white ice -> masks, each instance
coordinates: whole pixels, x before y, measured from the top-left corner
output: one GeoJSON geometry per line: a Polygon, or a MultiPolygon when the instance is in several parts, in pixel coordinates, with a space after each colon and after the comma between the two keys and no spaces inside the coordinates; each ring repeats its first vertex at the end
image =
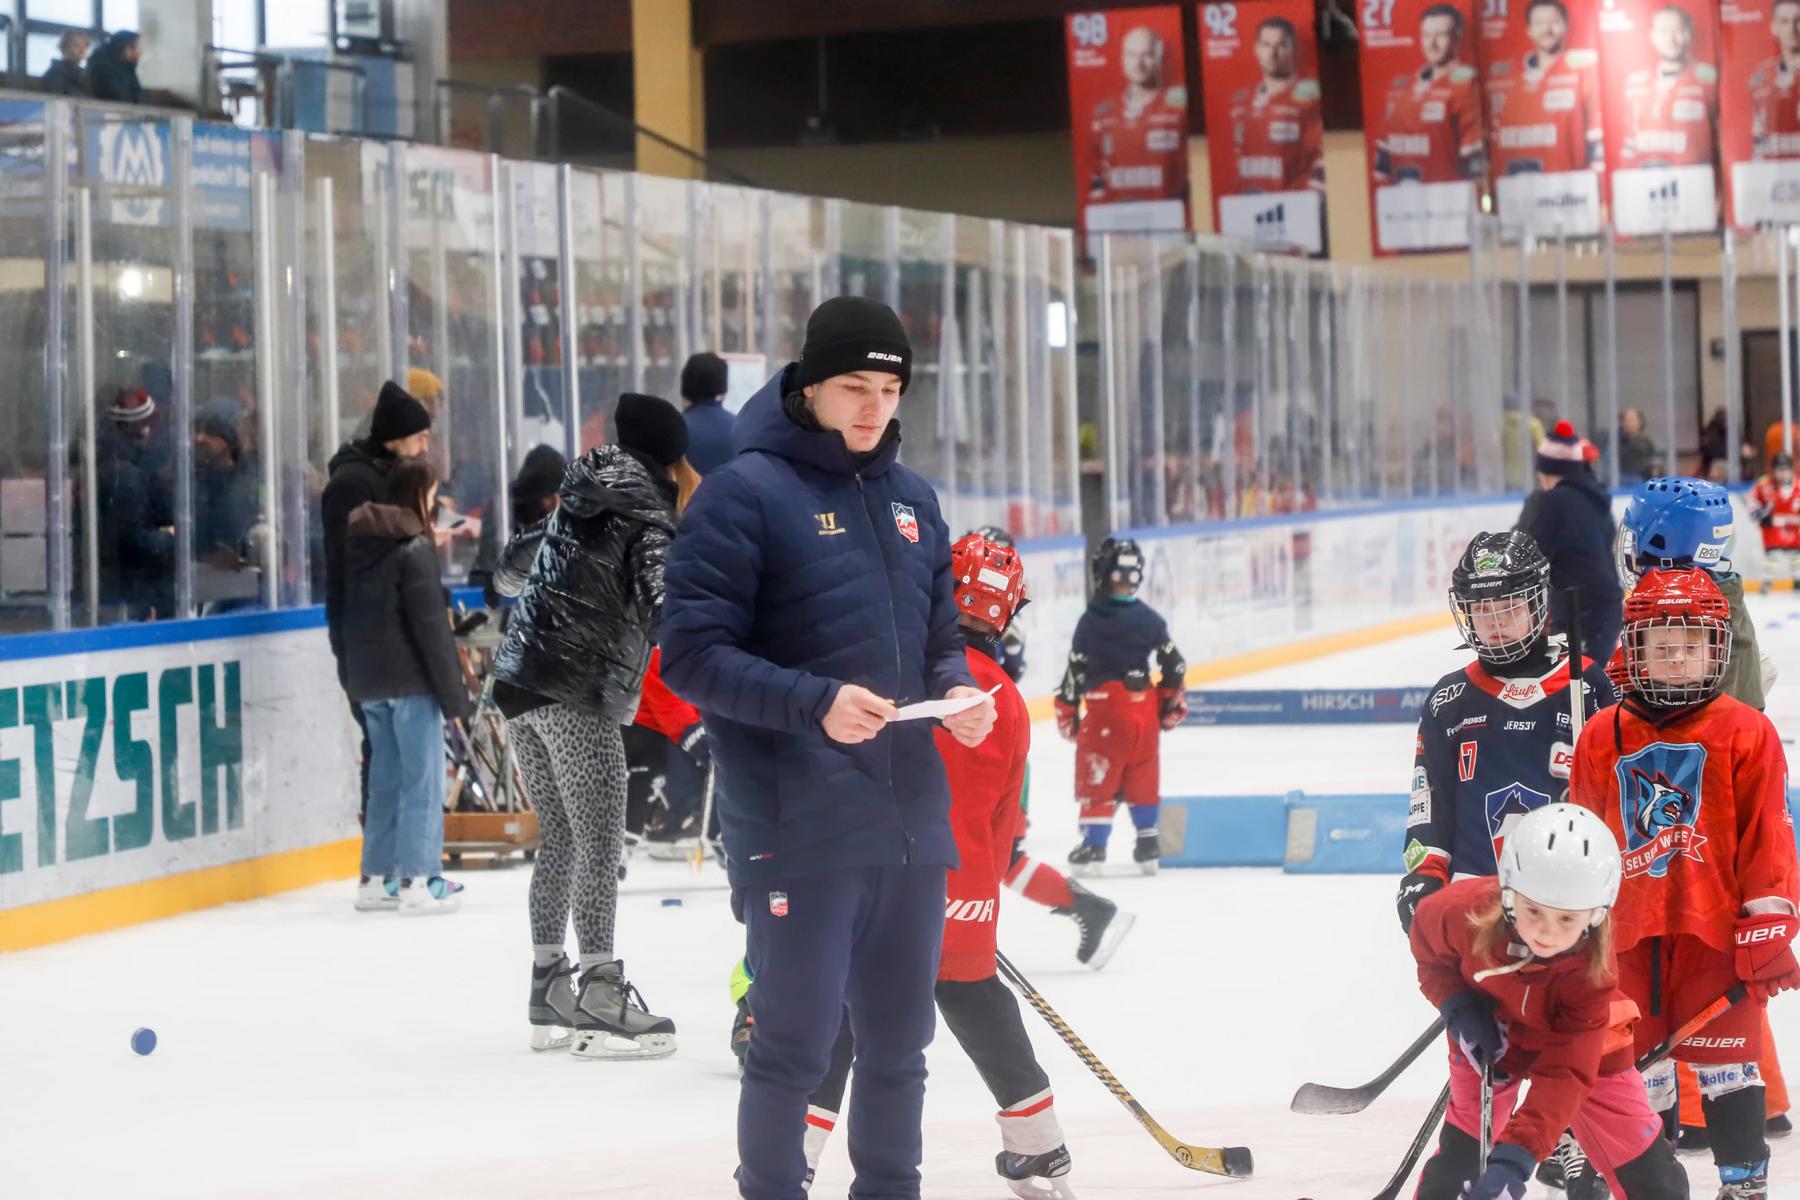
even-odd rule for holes
{"type": "MultiPolygon", "coordinates": [[[[669,1200],[733,1196],[735,1081],[726,975],[742,946],[719,869],[638,861],[621,903],[619,949],[653,1009],[677,1021],[682,1047],[672,1060],[593,1064],[529,1052],[524,1014],[529,956],[523,867],[464,872],[468,901],[460,915],[420,920],[353,913],[348,881],[0,957],[0,1195],[7,1197],[635,1197],[669,1200]],[[153,1026],[161,1042],[150,1058],[133,1056],[127,1041],[136,1026],[153,1026]]],[[[1386,877],[1288,877],[1277,871],[1170,871],[1145,879],[1119,863],[1096,886],[1141,918],[1108,970],[1092,974],[1074,963],[1071,925],[1007,893],[1002,947],[1158,1120],[1190,1143],[1250,1145],[1258,1171],[1247,1183],[1200,1176],[1177,1167],[1028,1009],[1024,1017],[1053,1082],[1082,1198],[1160,1197],[1211,1190],[1243,1200],[1372,1196],[1396,1163],[1444,1076],[1433,1050],[1364,1115],[1333,1118],[1290,1115],[1286,1102],[1302,1081],[1356,1084],[1378,1072],[1433,1015],[1415,990],[1386,877]]],[[[1185,730],[1166,741],[1165,792],[1403,791],[1413,736],[1406,727],[1185,730]]],[[[947,1034],[930,1051],[924,1194],[934,1200],[1006,1200],[991,1164],[999,1143],[989,1096],[947,1034]]],[[[1460,662],[1448,627],[1435,633],[1234,680],[1220,686],[1425,685],[1460,662]]],[[[1074,842],[1069,748],[1040,724],[1034,751],[1032,853],[1056,863],[1074,842]]],[[[1766,647],[1791,673],[1771,699],[1771,714],[1789,739],[1800,729],[1800,601],[1784,595],[1751,601],[1766,647]]],[[[1800,1002],[1777,1000],[1774,1024],[1800,1080],[1800,1002]]],[[[850,1174],[841,1137],[829,1150],[814,1196],[844,1196],[850,1174]]],[[[1796,1148],[1776,1142],[1774,1188],[1800,1186],[1796,1148]]],[[[1697,1198],[1717,1189],[1710,1159],[1687,1159],[1697,1198]]],[[[1114,858],[1128,857],[1122,818],[1114,858]]]]}

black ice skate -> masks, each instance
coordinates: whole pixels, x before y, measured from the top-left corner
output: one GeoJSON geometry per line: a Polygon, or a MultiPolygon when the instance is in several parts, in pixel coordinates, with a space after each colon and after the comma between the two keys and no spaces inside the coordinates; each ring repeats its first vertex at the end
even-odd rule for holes
{"type": "Polygon", "coordinates": [[[545,966],[533,965],[529,1005],[529,1021],[532,1026],[531,1049],[538,1052],[566,1049],[573,1043],[576,1023],[576,1001],[571,981],[577,974],[579,968],[563,955],[555,963],[545,966]]]}
{"type": "Polygon", "coordinates": [[[1075,898],[1073,905],[1051,910],[1057,915],[1069,917],[1076,923],[1080,932],[1080,942],[1077,952],[1078,961],[1097,971],[1104,968],[1135,922],[1134,914],[1120,912],[1115,902],[1094,894],[1078,882],[1070,881],[1070,889],[1075,898]]]}
{"type": "Polygon", "coordinates": [[[579,995],[576,1005],[576,1034],[570,1053],[582,1059],[646,1059],[666,1057],[676,1052],[675,1025],[671,1020],[648,1013],[640,992],[624,978],[622,961],[615,960],[587,968],[581,973],[579,995]]]}
{"type": "Polygon", "coordinates": [[[1555,1149],[1537,1168],[1536,1179],[1550,1189],[1565,1191],[1569,1200],[1608,1200],[1610,1191],[1604,1179],[1592,1166],[1571,1133],[1565,1131],[1555,1149]]]}
{"type": "Polygon", "coordinates": [[[1106,859],[1106,848],[1104,844],[1094,845],[1084,841],[1071,851],[1067,859],[1073,875],[1087,877],[1100,875],[1106,859]]]}
{"type": "Polygon", "coordinates": [[[1157,874],[1160,858],[1160,833],[1156,827],[1138,830],[1133,853],[1134,860],[1145,875],[1157,874]]]}
{"type": "Polygon", "coordinates": [[[996,1169],[1016,1196],[1029,1200],[1077,1200],[1067,1180],[1072,1168],[1072,1160],[1066,1145],[1060,1145],[1050,1152],[1034,1155],[1025,1155],[1002,1150],[996,1157],[996,1169]]]}

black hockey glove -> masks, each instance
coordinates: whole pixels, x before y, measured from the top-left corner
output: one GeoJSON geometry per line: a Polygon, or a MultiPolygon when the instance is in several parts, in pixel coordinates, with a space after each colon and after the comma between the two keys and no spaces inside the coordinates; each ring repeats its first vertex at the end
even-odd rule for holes
{"type": "Polygon", "coordinates": [[[710,748],[703,723],[696,722],[681,733],[677,740],[678,747],[703,770],[710,762],[710,748]]]}
{"type": "Polygon", "coordinates": [[[1444,881],[1436,875],[1415,873],[1406,875],[1401,882],[1397,896],[1397,908],[1400,922],[1404,932],[1410,933],[1410,928],[1419,905],[1424,899],[1444,886],[1444,881]]]}

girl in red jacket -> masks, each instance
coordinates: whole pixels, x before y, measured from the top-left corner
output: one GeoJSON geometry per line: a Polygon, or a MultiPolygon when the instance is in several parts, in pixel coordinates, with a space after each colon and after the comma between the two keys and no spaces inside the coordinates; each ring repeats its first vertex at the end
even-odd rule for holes
{"type": "Polygon", "coordinates": [[[1520,1200],[1535,1165],[1552,1150],[1568,1128],[1616,1193],[1634,1200],[1687,1200],[1688,1186],[1632,1062],[1635,1007],[1618,992],[1610,910],[1618,894],[1621,866],[1617,844],[1603,822],[1584,808],[1559,802],[1520,818],[1502,846],[1498,877],[1471,878],[1452,884],[1421,901],[1410,934],[1422,992],[1443,1013],[1456,1048],[1451,1057],[1451,1100],[1438,1152],[1424,1167],[1417,1200],[1520,1200]],[[1479,1161],[1480,1069],[1493,1068],[1493,1146],[1484,1170],[1479,1161]],[[1516,1113],[1520,1085],[1532,1084],[1516,1113]]]}

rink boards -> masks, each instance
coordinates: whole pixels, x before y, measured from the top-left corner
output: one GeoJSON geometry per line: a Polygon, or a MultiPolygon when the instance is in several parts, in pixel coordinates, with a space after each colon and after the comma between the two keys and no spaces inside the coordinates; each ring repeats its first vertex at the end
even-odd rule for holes
{"type": "Polygon", "coordinates": [[[319,608],[0,639],[0,950],[19,948],[345,876],[356,869],[357,785],[354,728],[338,686],[319,608]]]}

